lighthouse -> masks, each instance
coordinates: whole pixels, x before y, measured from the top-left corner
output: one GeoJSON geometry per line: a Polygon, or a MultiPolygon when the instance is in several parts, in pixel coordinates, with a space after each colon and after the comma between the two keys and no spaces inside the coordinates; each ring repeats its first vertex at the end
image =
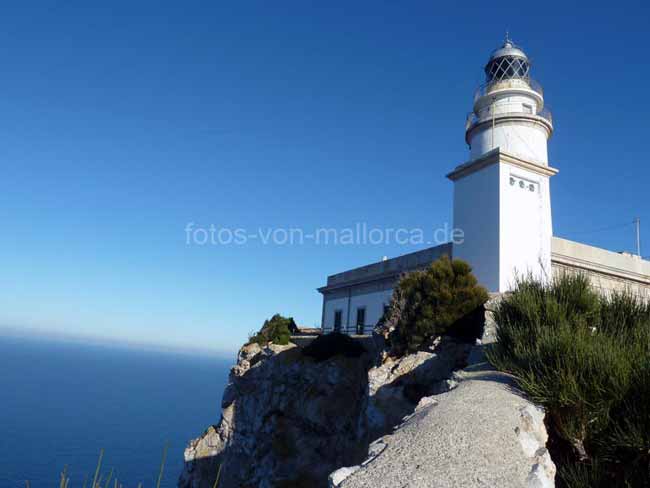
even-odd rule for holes
{"type": "Polygon", "coordinates": [[[531,63],[527,55],[506,36],[505,43],[492,53],[485,67],[485,83],[476,90],[472,110],[467,119],[464,138],[469,147],[469,160],[456,168],[446,176],[454,182],[453,214],[455,228],[463,231],[463,238],[453,243],[453,256],[470,262],[479,281],[491,291],[502,292],[511,290],[518,276],[531,276],[545,280],[551,276],[552,221],[549,183],[551,177],[558,172],[548,164],[547,143],[553,132],[553,124],[550,112],[546,107],[542,88],[531,76],[531,63]]]}
{"type": "Polygon", "coordinates": [[[587,277],[594,289],[606,294],[617,292],[632,293],[650,302],[650,261],[624,253],[618,253],[553,236],[549,185],[550,178],[559,172],[549,165],[547,145],[554,129],[541,86],[531,78],[531,63],[526,53],[506,36],[503,45],[493,51],[484,68],[486,81],[476,91],[465,129],[465,140],[469,147],[469,158],[446,176],[453,182],[454,240],[450,242],[361,266],[328,276],[326,285],[317,289],[323,296],[321,325],[323,332],[338,331],[350,334],[370,334],[390,305],[395,287],[405,273],[424,269],[443,256],[463,259],[470,264],[479,282],[493,292],[511,291],[518,277],[532,276],[543,281],[565,273],[578,273],[587,277]]]}

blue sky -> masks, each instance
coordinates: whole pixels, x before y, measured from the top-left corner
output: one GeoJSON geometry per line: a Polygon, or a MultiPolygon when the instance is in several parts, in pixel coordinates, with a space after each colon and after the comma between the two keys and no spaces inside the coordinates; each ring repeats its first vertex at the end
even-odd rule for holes
{"type": "Polygon", "coordinates": [[[650,7],[642,2],[577,6],[569,2],[320,2],[248,2],[105,2],[98,6],[75,2],[5,6],[0,17],[0,189],[3,232],[0,243],[0,326],[43,334],[69,334],[167,346],[233,350],[268,316],[276,312],[294,316],[300,324],[312,326],[320,321],[320,295],[315,291],[331,273],[424,247],[391,245],[321,246],[317,245],[186,245],[186,223],[223,228],[345,228],[364,221],[370,226],[433,229],[451,221],[452,185],[443,175],[467,158],[463,122],[490,51],[501,42],[505,31],[529,53],[554,115],[556,132],[549,145],[550,163],[561,171],[552,181],[554,234],[616,250],[634,248],[632,220],[637,215],[650,230],[648,130],[650,64],[646,41],[650,7]]]}

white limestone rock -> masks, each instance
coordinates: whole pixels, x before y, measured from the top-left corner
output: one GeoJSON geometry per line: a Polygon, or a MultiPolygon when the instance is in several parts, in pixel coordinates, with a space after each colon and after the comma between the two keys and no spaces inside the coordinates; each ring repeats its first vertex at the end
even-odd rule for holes
{"type": "Polygon", "coordinates": [[[507,488],[550,488],[554,486],[555,468],[545,447],[547,436],[543,421],[543,412],[513,390],[510,377],[494,371],[486,370],[481,372],[468,373],[455,389],[437,397],[437,401],[425,400],[413,415],[392,434],[383,438],[386,448],[340,484],[341,488],[449,488],[453,487],[474,488],[494,487],[507,488]]]}
{"type": "Polygon", "coordinates": [[[548,439],[548,435],[544,423],[544,411],[540,408],[530,404],[520,408],[520,425],[514,430],[518,436],[524,454],[533,462],[532,467],[527,479],[527,488],[550,488],[554,486],[554,480],[556,472],[556,467],[552,461],[549,453],[545,446],[548,439]]]}
{"type": "Polygon", "coordinates": [[[335,471],[329,475],[328,482],[328,488],[335,488],[339,486],[343,481],[351,475],[357,471],[361,468],[360,464],[355,466],[341,468],[335,471]]]}

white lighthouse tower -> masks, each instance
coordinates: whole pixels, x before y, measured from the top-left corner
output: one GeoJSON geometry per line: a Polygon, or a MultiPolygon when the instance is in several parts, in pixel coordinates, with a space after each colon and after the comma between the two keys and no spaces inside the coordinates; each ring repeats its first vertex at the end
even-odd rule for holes
{"type": "Polygon", "coordinates": [[[531,274],[545,280],[551,273],[551,251],[552,225],[549,180],[558,171],[548,165],[547,142],[554,130],[550,113],[545,107],[542,88],[530,78],[530,61],[524,52],[506,37],[503,46],[494,51],[485,67],[486,83],[477,90],[472,111],[467,120],[465,138],[470,147],[470,160],[459,166],[447,176],[454,182],[454,227],[464,232],[463,243],[454,243],[453,256],[470,262],[479,281],[491,291],[503,292],[511,289],[517,276],[531,274]]]}

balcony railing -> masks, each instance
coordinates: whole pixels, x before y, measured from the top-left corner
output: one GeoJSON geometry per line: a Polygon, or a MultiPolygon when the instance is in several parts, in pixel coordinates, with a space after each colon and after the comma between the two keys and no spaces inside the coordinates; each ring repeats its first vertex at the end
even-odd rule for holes
{"type": "Polygon", "coordinates": [[[503,89],[516,88],[524,88],[529,89],[537,93],[543,98],[543,88],[538,82],[531,78],[527,77],[528,78],[511,78],[499,81],[495,81],[484,84],[477,88],[474,95],[474,101],[494,91],[503,89]]]}
{"type": "MultiPolygon", "coordinates": [[[[505,112],[496,114],[496,118],[499,118],[511,116],[534,115],[544,119],[553,125],[553,120],[551,111],[546,107],[534,114],[529,114],[523,111],[519,112],[505,112]]],[[[476,124],[492,120],[492,114],[489,114],[482,117],[478,117],[474,112],[470,112],[467,117],[466,121],[465,130],[467,131],[476,124]]]]}

